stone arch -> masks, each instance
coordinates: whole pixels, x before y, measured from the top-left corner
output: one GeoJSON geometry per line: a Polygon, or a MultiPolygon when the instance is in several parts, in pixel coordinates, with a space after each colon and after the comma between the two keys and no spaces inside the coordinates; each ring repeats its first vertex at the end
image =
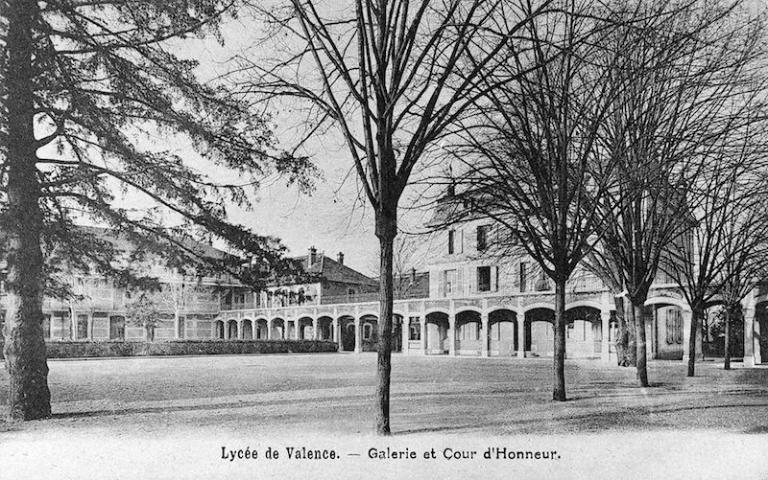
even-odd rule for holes
{"type": "Polygon", "coordinates": [[[370,350],[378,341],[379,332],[378,331],[378,316],[370,313],[367,313],[360,316],[360,322],[362,345],[364,349],[370,350]]]}
{"type": "Polygon", "coordinates": [[[253,322],[251,319],[245,319],[242,321],[241,332],[241,338],[246,340],[250,340],[254,339],[253,322]]]}
{"type": "Polygon", "coordinates": [[[565,310],[566,322],[566,354],[568,358],[590,358],[599,357],[601,353],[602,329],[602,320],[600,308],[590,305],[588,301],[576,306],[571,307],[565,310]]]}
{"type": "Polygon", "coordinates": [[[230,319],[227,323],[227,336],[226,338],[230,340],[239,338],[238,332],[239,334],[238,323],[236,319],[230,319]]]}
{"type": "Polygon", "coordinates": [[[456,314],[455,319],[455,342],[456,353],[462,355],[480,355],[482,351],[482,341],[481,337],[482,327],[482,322],[481,315],[475,308],[463,309],[456,314]]]}
{"type": "Polygon", "coordinates": [[[219,319],[214,322],[214,327],[213,338],[218,339],[224,339],[225,337],[225,324],[224,320],[219,319]]]}
{"type": "Polygon", "coordinates": [[[342,351],[354,351],[355,347],[356,330],[354,315],[341,315],[338,319],[339,322],[341,347],[342,351]]]}
{"type": "Polygon", "coordinates": [[[518,316],[516,312],[510,309],[499,308],[489,312],[489,355],[494,356],[513,356],[519,349],[518,316]]]}
{"type": "Polygon", "coordinates": [[[526,310],[524,319],[525,335],[525,344],[531,353],[531,356],[552,356],[554,349],[554,310],[552,306],[536,306],[526,310]]]}
{"type": "Polygon", "coordinates": [[[257,318],[255,321],[255,332],[254,330],[255,337],[253,338],[257,339],[264,340],[268,338],[269,324],[268,320],[265,318],[257,318]]]}
{"type": "Polygon", "coordinates": [[[448,344],[449,318],[446,312],[437,310],[433,310],[425,315],[426,349],[428,354],[444,354],[448,352],[448,344]]]}
{"type": "Polygon", "coordinates": [[[313,318],[308,316],[302,316],[296,319],[296,338],[302,340],[313,339],[314,337],[313,318]]]}
{"type": "Polygon", "coordinates": [[[322,340],[334,340],[334,323],[332,317],[326,315],[318,317],[317,321],[319,337],[318,338],[322,340]]]}
{"type": "Polygon", "coordinates": [[[286,320],[280,317],[275,317],[269,322],[270,326],[270,338],[275,339],[287,339],[286,332],[286,320]]]}

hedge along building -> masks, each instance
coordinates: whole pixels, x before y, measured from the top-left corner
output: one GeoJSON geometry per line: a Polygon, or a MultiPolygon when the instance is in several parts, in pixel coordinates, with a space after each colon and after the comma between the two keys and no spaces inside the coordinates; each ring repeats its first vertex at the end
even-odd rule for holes
{"type": "MultiPolygon", "coordinates": [[[[57,280],[69,286],[73,296],[68,299],[45,297],[43,304],[43,331],[46,341],[103,341],[144,340],[146,333],[142,326],[132,324],[127,315],[127,305],[139,291],[118,287],[112,279],[95,274],[84,274],[65,267],[57,275],[57,280]]],[[[151,292],[160,313],[154,331],[155,340],[194,338],[209,338],[213,337],[214,321],[221,310],[223,293],[242,286],[232,277],[224,273],[213,276],[184,276],[166,266],[165,259],[155,255],[148,255],[139,262],[132,261],[131,267],[137,274],[157,278],[161,290],[151,292]]],[[[124,238],[107,229],[91,227],[79,227],[111,243],[118,254],[115,262],[130,261],[131,254],[137,247],[124,238]]],[[[187,247],[207,257],[222,258],[228,254],[206,244],[197,242],[185,242],[187,247]]],[[[4,283],[0,282],[0,305],[5,302],[4,283]]]]}

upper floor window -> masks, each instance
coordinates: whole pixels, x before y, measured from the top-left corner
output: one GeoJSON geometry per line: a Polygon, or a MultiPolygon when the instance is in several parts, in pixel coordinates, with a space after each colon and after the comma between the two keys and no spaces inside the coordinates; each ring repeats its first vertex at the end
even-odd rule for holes
{"type": "Polygon", "coordinates": [[[440,290],[441,296],[448,296],[455,292],[457,288],[457,270],[453,269],[443,271],[440,280],[440,290]]]}
{"type": "Polygon", "coordinates": [[[477,267],[477,287],[478,291],[482,292],[486,292],[491,290],[491,267],[487,266],[477,267]]]}
{"type": "Polygon", "coordinates": [[[454,254],[455,252],[455,230],[449,230],[448,233],[448,254],[454,254]]]}
{"type": "Polygon", "coordinates": [[[485,251],[488,247],[488,236],[490,227],[487,225],[482,225],[477,227],[476,235],[477,237],[477,251],[485,251]]]}
{"type": "Polygon", "coordinates": [[[520,262],[519,268],[520,286],[520,292],[524,292],[528,291],[528,262],[520,262]]]}

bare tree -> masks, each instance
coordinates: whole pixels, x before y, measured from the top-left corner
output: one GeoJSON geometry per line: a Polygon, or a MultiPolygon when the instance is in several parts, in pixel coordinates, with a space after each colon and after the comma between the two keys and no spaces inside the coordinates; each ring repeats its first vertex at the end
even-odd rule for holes
{"type": "Polygon", "coordinates": [[[692,311],[690,331],[687,376],[695,374],[696,339],[706,317],[706,310],[718,304],[725,304],[726,337],[730,330],[729,311],[745,296],[747,287],[758,278],[758,273],[764,271],[767,225],[764,211],[765,199],[765,153],[763,115],[764,106],[745,99],[733,121],[740,124],[721,139],[721,147],[706,159],[706,168],[690,188],[698,190],[697,201],[691,212],[693,225],[685,234],[668,245],[659,267],[676,282],[692,311]]]}
{"type": "Polygon", "coordinates": [[[525,46],[507,51],[507,64],[493,73],[517,78],[516,82],[498,82],[490,74],[487,79],[500,85],[488,90],[485,98],[476,103],[475,118],[465,122],[464,143],[455,149],[454,158],[464,162],[466,174],[460,181],[470,186],[462,200],[500,224],[511,240],[505,244],[514,251],[523,250],[535,260],[555,285],[553,400],[566,401],[564,365],[565,351],[565,311],[566,283],[582,260],[599,240],[603,222],[602,203],[617,176],[613,174],[615,160],[599,148],[600,129],[610,113],[611,101],[621,87],[612,81],[617,55],[603,46],[613,27],[610,12],[588,2],[556,1],[551,13],[525,25],[525,46]]]}
{"type": "Polygon", "coordinates": [[[606,257],[618,267],[627,298],[631,304],[630,315],[636,352],[637,377],[641,386],[648,386],[645,331],[642,310],[666,248],[680,239],[693,224],[691,212],[697,201],[690,187],[702,173],[710,153],[718,148],[718,141],[730,128],[733,117],[732,100],[744,91],[743,74],[752,57],[752,43],[745,40],[750,29],[736,6],[713,2],[690,2],[679,7],[674,2],[652,1],[625,12],[630,18],[637,18],[636,12],[645,12],[644,21],[627,23],[621,39],[632,38],[622,53],[616,81],[628,85],[615,100],[614,113],[606,124],[603,137],[604,148],[619,160],[622,180],[609,198],[607,206],[608,218],[601,245],[595,252],[606,257]],[[625,75],[631,75],[632,81],[627,83],[625,75]]]}
{"type": "Polygon", "coordinates": [[[309,136],[324,131],[323,126],[331,122],[340,130],[353,162],[364,196],[373,208],[376,234],[380,243],[380,307],[376,407],[376,431],[381,435],[390,433],[390,390],[393,290],[393,244],[397,234],[399,202],[416,166],[474,101],[495,85],[488,85],[484,76],[504,59],[504,49],[525,24],[547,6],[547,0],[535,9],[518,8],[514,1],[398,0],[354,1],[342,6],[308,0],[293,0],[287,10],[261,11],[290,38],[280,48],[286,55],[267,66],[262,59],[243,62],[252,77],[246,90],[272,99],[291,96],[311,103],[310,114],[317,114],[305,123],[309,136]]]}

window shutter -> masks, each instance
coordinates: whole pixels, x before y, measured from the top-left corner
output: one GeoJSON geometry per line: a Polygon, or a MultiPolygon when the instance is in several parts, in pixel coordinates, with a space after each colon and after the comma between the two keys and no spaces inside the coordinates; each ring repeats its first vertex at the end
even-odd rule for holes
{"type": "Polygon", "coordinates": [[[444,272],[440,272],[438,276],[438,296],[441,297],[445,296],[446,292],[445,291],[445,281],[446,273],[444,272]]]}
{"type": "Polygon", "coordinates": [[[464,253],[464,239],[463,230],[458,230],[457,233],[458,233],[457,238],[458,243],[458,247],[457,251],[460,253],[464,253]]]}
{"type": "Polygon", "coordinates": [[[477,285],[477,268],[472,266],[469,270],[468,293],[471,294],[478,292],[477,285]]]}
{"type": "Polygon", "coordinates": [[[455,296],[461,296],[465,294],[463,278],[464,269],[462,268],[458,268],[457,271],[456,286],[455,291],[457,295],[455,296]]]}
{"type": "Polygon", "coordinates": [[[491,268],[490,289],[493,293],[494,292],[498,291],[498,267],[496,266],[492,266],[491,268]]]}

